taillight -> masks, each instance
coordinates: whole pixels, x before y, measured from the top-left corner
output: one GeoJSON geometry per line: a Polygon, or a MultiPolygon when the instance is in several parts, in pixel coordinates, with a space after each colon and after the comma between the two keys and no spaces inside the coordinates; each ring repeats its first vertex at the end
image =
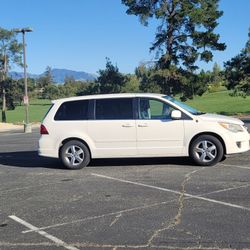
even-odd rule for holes
{"type": "Polygon", "coordinates": [[[40,134],[42,135],[49,134],[47,129],[46,128],[43,124],[41,124],[40,129],[40,134]]]}

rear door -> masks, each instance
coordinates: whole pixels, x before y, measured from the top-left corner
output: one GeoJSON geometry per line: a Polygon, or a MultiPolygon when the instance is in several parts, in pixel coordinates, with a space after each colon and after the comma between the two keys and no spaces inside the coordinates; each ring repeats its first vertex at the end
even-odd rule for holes
{"type": "Polygon", "coordinates": [[[95,109],[94,120],[89,120],[88,125],[88,132],[94,144],[96,157],[111,157],[132,156],[136,155],[136,131],[134,114],[133,110],[134,102],[134,98],[111,98],[107,99],[95,99],[95,109]]]}
{"type": "Polygon", "coordinates": [[[157,99],[145,98],[139,98],[138,103],[138,119],[136,120],[137,136],[137,144],[138,154],[141,156],[175,156],[181,155],[183,151],[184,131],[184,124],[183,120],[171,120],[171,111],[175,109],[169,105],[169,104],[157,99]]]}

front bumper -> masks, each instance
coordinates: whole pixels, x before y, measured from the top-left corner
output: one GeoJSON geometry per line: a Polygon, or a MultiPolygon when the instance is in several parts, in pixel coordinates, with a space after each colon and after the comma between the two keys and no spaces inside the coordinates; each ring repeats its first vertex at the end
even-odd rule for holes
{"type": "Polygon", "coordinates": [[[226,154],[231,154],[247,152],[250,148],[250,135],[246,130],[243,132],[233,133],[231,132],[227,134],[225,142],[226,146],[226,154]]]}

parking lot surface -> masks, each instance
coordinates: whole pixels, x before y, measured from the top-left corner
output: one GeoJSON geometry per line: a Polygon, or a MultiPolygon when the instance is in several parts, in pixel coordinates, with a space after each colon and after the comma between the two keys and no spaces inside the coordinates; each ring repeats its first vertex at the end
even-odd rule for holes
{"type": "Polygon", "coordinates": [[[52,249],[157,249],[250,249],[250,152],[239,155],[230,156],[224,161],[213,167],[201,167],[195,166],[186,158],[128,159],[94,160],[89,167],[78,171],[65,170],[57,160],[45,158],[38,158],[37,153],[38,132],[36,129],[32,134],[12,133],[2,133],[0,137],[0,250],[16,249],[20,250],[33,249],[41,250],[52,249]]]}

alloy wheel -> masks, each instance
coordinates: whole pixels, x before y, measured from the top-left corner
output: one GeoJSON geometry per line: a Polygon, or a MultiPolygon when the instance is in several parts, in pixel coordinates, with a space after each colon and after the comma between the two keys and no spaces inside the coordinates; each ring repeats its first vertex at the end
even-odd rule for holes
{"type": "Polygon", "coordinates": [[[65,151],[65,159],[69,165],[76,166],[82,163],[84,160],[85,155],[83,150],[82,149],[82,148],[77,145],[70,145],[65,151]]]}
{"type": "Polygon", "coordinates": [[[202,140],[194,147],[194,151],[196,156],[201,162],[208,163],[212,161],[216,158],[217,154],[217,149],[216,145],[212,142],[207,140],[202,140]]]}

